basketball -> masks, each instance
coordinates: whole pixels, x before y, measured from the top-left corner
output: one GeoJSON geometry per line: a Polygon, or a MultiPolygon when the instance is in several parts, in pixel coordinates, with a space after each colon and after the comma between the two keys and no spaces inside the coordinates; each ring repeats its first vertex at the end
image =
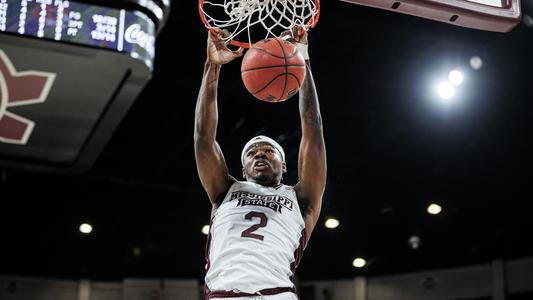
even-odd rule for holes
{"type": "Polygon", "coordinates": [[[242,79],[247,90],[254,96],[262,101],[271,102],[279,102],[284,101],[297,93],[303,82],[306,72],[305,60],[293,44],[279,38],[270,38],[256,43],[247,51],[243,58],[241,68],[241,73],[242,79]]]}

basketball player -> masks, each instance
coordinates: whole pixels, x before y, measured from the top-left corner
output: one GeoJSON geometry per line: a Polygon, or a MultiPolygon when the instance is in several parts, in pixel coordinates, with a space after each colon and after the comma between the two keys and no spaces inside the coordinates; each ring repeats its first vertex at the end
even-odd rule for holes
{"type": "Polygon", "coordinates": [[[223,65],[242,55],[242,49],[230,51],[220,39],[210,33],[207,44],[207,59],[196,107],[194,140],[197,169],[202,184],[213,206],[210,230],[206,252],[207,259],[205,283],[205,299],[251,299],[292,300],[297,298],[293,282],[294,272],[319,217],[326,178],[326,155],[319,104],[307,53],[307,38],[305,30],[299,36],[297,28],[292,31],[291,42],[295,43],[306,60],[307,73],[299,94],[299,105],[302,133],[298,163],[299,182],[293,187],[281,183],[282,175],[286,172],[285,153],[281,145],[266,136],[253,137],[243,148],[241,156],[243,182],[239,181],[230,175],[222,152],[216,140],[216,132],[218,119],[217,104],[217,89],[220,70],[223,65]]]}

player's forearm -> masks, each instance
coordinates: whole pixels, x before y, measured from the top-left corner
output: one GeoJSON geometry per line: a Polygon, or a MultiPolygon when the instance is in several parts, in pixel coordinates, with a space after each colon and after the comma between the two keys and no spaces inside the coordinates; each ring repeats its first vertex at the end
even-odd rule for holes
{"type": "Polygon", "coordinates": [[[300,96],[299,103],[302,132],[302,141],[300,145],[298,164],[299,188],[299,198],[304,207],[306,218],[306,230],[308,237],[310,237],[320,215],[322,198],[325,187],[327,170],[326,153],[323,131],[323,127],[318,98],[309,62],[307,59],[306,64],[307,71],[306,77],[300,90],[300,96]]]}
{"type": "Polygon", "coordinates": [[[214,142],[216,136],[216,132],[218,120],[217,99],[217,92],[219,75],[221,66],[206,61],[204,71],[203,79],[197,101],[195,116],[195,129],[194,134],[195,140],[201,140],[214,142]]]}
{"type": "Polygon", "coordinates": [[[306,64],[307,74],[300,90],[300,96],[299,103],[302,132],[302,141],[300,145],[298,164],[298,171],[301,200],[305,203],[306,211],[306,231],[309,237],[320,215],[322,198],[325,187],[327,170],[326,153],[323,131],[323,127],[318,98],[309,61],[307,59],[306,64]]]}
{"type": "Polygon", "coordinates": [[[306,62],[306,76],[299,93],[299,106],[302,129],[302,133],[305,135],[310,134],[312,135],[317,134],[322,135],[322,120],[318,101],[318,97],[314,83],[314,81],[310,66],[309,59],[306,62]]]}

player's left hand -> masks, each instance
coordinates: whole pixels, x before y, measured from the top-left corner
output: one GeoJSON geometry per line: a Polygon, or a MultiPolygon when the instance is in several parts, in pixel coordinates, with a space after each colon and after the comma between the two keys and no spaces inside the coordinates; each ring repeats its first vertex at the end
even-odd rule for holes
{"type": "Polygon", "coordinates": [[[289,30],[285,31],[280,34],[280,38],[281,38],[295,44],[298,50],[305,60],[309,60],[308,49],[308,44],[307,31],[304,27],[300,26],[295,26],[289,30]]]}
{"type": "Polygon", "coordinates": [[[295,44],[298,43],[307,45],[308,44],[307,31],[304,27],[298,25],[293,27],[289,30],[283,31],[280,35],[281,38],[295,44]]]}

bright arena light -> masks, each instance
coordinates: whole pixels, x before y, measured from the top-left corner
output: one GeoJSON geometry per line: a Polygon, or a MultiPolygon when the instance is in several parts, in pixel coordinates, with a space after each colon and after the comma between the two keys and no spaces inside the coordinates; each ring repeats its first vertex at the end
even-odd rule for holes
{"type": "Polygon", "coordinates": [[[84,223],[80,225],[79,230],[81,233],[88,234],[92,232],[93,228],[90,224],[86,223],[84,223]]]}
{"type": "Polygon", "coordinates": [[[460,71],[454,70],[449,73],[448,78],[451,84],[455,86],[458,86],[462,84],[464,77],[463,79],[463,75],[460,71]]]}
{"type": "Polygon", "coordinates": [[[470,59],[470,65],[474,70],[478,70],[482,67],[483,63],[481,58],[478,56],[472,56],[470,59]]]}
{"type": "Polygon", "coordinates": [[[202,228],[202,232],[205,236],[206,235],[208,234],[210,229],[210,225],[204,225],[202,228]]]}
{"type": "Polygon", "coordinates": [[[365,266],[366,264],[366,260],[362,258],[357,258],[353,261],[352,265],[357,268],[361,268],[365,266]]]}
{"type": "MultiPolygon", "coordinates": [[[[437,89],[438,95],[444,100],[448,100],[452,98],[455,92],[455,88],[448,82],[442,82],[438,84],[437,89]]],[[[445,101],[448,102],[450,101],[445,101]]]]}
{"type": "Polygon", "coordinates": [[[439,214],[442,211],[442,207],[440,205],[436,204],[433,203],[428,206],[427,211],[429,213],[435,215],[439,214]]]}
{"type": "Polygon", "coordinates": [[[333,229],[339,226],[340,222],[337,219],[333,218],[328,218],[325,223],[325,227],[331,229],[333,229]]]}
{"type": "Polygon", "coordinates": [[[410,245],[411,249],[415,250],[419,248],[420,248],[421,242],[420,236],[414,235],[408,239],[409,247],[410,245]]]}

